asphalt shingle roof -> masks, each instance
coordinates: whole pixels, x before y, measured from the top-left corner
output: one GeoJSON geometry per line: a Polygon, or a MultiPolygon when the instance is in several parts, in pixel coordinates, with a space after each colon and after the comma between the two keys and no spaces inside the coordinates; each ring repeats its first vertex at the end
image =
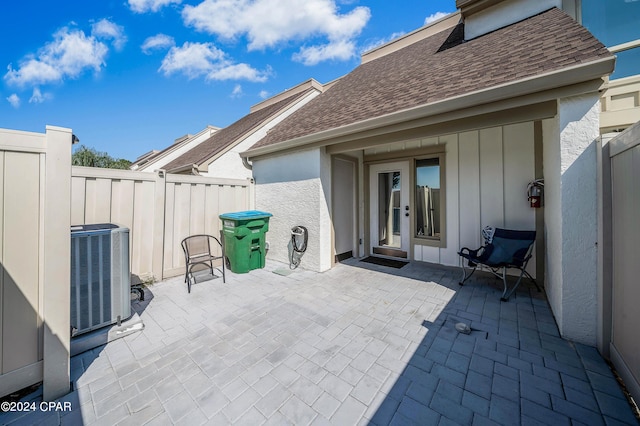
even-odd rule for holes
{"type": "Polygon", "coordinates": [[[612,56],[610,52],[588,31],[559,9],[555,8],[469,41],[463,41],[463,24],[441,32],[394,52],[363,64],[345,76],[333,86],[282,122],[252,148],[266,146],[396,112],[488,88],[612,56]]]}
{"type": "Polygon", "coordinates": [[[139,164],[148,163],[148,162],[157,158],[185,141],[184,139],[181,139],[176,141],[167,147],[161,150],[143,157],[132,163],[131,166],[133,166],[139,164]]]}
{"type": "Polygon", "coordinates": [[[205,162],[231,145],[241,141],[244,136],[308,94],[315,89],[308,89],[251,113],[243,117],[229,126],[218,131],[208,139],[184,154],[167,164],[164,168],[170,170],[180,167],[195,164],[199,165],[205,162]]]}

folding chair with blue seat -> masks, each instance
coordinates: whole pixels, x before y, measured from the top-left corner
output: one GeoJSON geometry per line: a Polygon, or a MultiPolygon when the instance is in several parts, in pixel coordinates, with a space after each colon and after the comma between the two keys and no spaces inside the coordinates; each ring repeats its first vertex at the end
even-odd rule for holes
{"type": "Polygon", "coordinates": [[[462,248],[458,254],[468,260],[468,265],[473,270],[467,275],[463,260],[462,265],[463,279],[459,284],[464,285],[465,281],[471,277],[479,265],[483,265],[489,268],[489,271],[499,278],[502,278],[504,288],[501,301],[506,301],[518,287],[524,275],[531,279],[538,291],[541,290],[533,278],[526,270],[527,264],[532,255],[532,250],[536,235],[536,231],[524,231],[495,228],[492,236],[485,236],[485,245],[476,250],[472,250],[466,247],[462,248]],[[506,271],[510,268],[519,269],[520,274],[514,286],[508,291],[506,271]]]}

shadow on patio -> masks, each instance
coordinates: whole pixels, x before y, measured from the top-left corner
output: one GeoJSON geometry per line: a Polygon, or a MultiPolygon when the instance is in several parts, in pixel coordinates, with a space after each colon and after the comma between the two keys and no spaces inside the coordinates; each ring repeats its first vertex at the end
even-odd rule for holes
{"type": "Polygon", "coordinates": [[[73,411],[0,416],[0,423],[95,424],[334,424],[338,425],[367,424],[609,424],[637,422],[613,375],[595,349],[561,340],[543,293],[532,292],[525,283],[509,302],[499,302],[498,281],[478,273],[462,289],[457,285],[460,270],[415,262],[398,269],[372,265],[351,259],[322,274],[297,269],[289,277],[271,273],[284,265],[269,261],[266,268],[245,274],[228,274],[226,285],[219,279],[196,284],[189,295],[180,276],[151,286],[154,297],[142,314],[145,330],[113,342],[98,350],[73,357],[72,365],[84,365],[83,357],[89,357],[87,368],[74,377],[74,392],[61,400],[72,401],[73,411]],[[455,323],[464,322],[473,327],[470,335],[458,334],[455,323]]]}
{"type": "MultiPolygon", "coordinates": [[[[500,302],[501,283],[493,276],[485,272],[461,287],[447,280],[437,282],[455,290],[455,294],[434,321],[425,321],[426,335],[408,360],[405,368],[387,394],[378,396],[379,405],[370,422],[377,425],[443,424],[637,424],[633,412],[608,366],[595,348],[567,341],[561,338],[545,295],[526,280],[508,302],[500,302]],[[459,333],[455,327],[460,321],[472,327],[470,335],[459,333]]],[[[420,268],[410,269],[400,275],[421,277],[420,268]]],[[[446,276],[451,269],[442,268],[446,276]]],[[[431,265],[434,271],[442,267],[431,265]]]]}

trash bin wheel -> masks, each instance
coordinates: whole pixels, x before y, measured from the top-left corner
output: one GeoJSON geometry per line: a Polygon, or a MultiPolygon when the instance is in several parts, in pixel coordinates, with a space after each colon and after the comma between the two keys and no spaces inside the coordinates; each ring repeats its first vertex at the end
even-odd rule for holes
{"type": "Polygon", "coordinates": [[[226,269],[231,269],[231,264],[229,259],[226,255],[225,258],[225,265],[226,269]]]}

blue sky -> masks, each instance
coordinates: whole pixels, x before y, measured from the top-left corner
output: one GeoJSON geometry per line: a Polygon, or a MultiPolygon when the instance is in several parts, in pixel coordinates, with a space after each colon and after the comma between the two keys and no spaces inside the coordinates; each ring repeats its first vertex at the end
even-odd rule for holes
{"type": "Polygon", "coordinates": [[[455,10],[455,0],[404,0],[400,2],[344,0],[74,0],[57,1],[22,0],[3,4],[0,20],[2,80],[0,87],[0,128],[44,132],[47,124],[71,128],[83,144],[116,157],[132,160],[151,149],[162,149],[184,134],[195,134],[209,125],[224,127],[247,114],[250,106],[310,78],[325,83],[349,72],[358,65],[360,52],[424,25],[425,21],[455,10]]]}

